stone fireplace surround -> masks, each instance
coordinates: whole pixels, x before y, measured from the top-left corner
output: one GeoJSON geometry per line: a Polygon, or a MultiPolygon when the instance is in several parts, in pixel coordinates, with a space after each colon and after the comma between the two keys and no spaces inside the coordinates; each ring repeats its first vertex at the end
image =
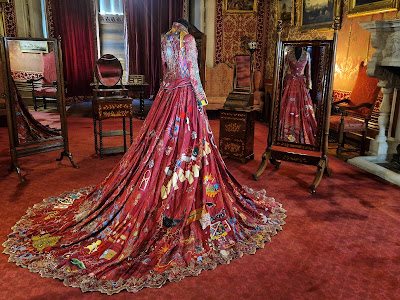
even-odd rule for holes
{"type": "Polygon", "coordinates": [[[400,186],[400,174],[394,172],[378,165],[389,161],[396,152],[396,148],[400,143],[400,118],[397,118],[397,123],[393,125],[393,119],[396,95],[398,90],[400,91],[400,18],[396,20],[361,22],[360,25],[371,33],[371,44],[376,50],[368,64],[367,75],[380,79],[378,86],[381,87],[383,98],[378,119],[379,127],[379,133],[371,143],[370,147],[369,156],[361,156],[348,160],[349,163],[368,171],[400,186]],[[390,137],[392,128],[395,128],[395,138],[390,137]]]}

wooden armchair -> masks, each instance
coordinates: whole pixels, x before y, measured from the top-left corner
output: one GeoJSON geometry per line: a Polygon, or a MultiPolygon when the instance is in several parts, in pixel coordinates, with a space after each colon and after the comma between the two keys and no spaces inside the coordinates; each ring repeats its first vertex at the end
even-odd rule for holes
{"type": "Polygon", "coordinates": [[[333,105],[334,112],[339,113],[331,116],[330,121],[330,130],[337,132],[338,136],[337,157],[341,156],[342,152],[360,151],[360,155],[365,155],[365,150],[366,136],[369,122],[380,88],[377,86],[379,79],[367,76],[367,68],[362,61],[361,63],[355,85],[350,95],[350,99],[345,99],[334,102],[333,105]],[[344,149],[345,132],[354,132],[362,134],[361,144],[360,148],[344,149]]]}
{"type": "Polygon", "coordinates": [[[55,60],[55,54],[52,50],[49,54],[41,54],[43,65],[42,77],[35,79],[30,79],[26,82],[31,83],[32,87],[32,97],[34,105],[34,110],[36,111],[38,107],[37,102],[38,98],[42,100],[44,108],[46,109],[46,102],[52,102],[57,103],[57,76],[55,60]],[[38,87],[35,83],[40,80],[41,86],[38,87]]]}

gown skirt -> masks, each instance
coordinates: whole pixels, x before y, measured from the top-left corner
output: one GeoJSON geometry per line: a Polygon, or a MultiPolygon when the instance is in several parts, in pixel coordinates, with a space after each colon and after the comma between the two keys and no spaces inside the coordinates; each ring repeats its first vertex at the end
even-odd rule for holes
{"type": "Polygon", "coordinates": [[[305,75],[299,75],[287,74],[284,79],[284,84],[285,88],[282,99],[280,116],[279,137],[280,140],[290,142],[315,145],[315,136],[317,129],[317,122],[315,116],[311,97],[306,87],[305,79],[305,75]]]}
{"type": "Polygon", "coordinates": [[[204,108],[198,105],[188,77],[159,90],[151,109],[135,141],[120,161],[100,184],[48,198],[28,210],[25,216],[12,228],[13,232],[3,244],[11,262],[47,277],[59,278],[68,286],[79,287],[83,292],[94,291],[111,294],[124,290],[136,292],[145,287],[160,287],[167,281],[179,281],[185,277],[198,275],[203,269],[213,269],[220,263],[229,263],[231,259],[241,257],[245,254],[252,254],[280,230],[284,223],[285,211],[274,199],[266,196],[264,191],[254,191],[239,184],[228,171],[215,144],[204,108]]]}

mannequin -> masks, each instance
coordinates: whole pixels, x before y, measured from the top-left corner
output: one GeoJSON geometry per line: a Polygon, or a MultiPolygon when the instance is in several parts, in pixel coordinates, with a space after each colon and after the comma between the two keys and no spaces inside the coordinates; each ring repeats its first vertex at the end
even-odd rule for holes
{"type": "Polygon", "coordinates": [[[183,19],[178,19],[177,22],[181,24],[187,28],[189,27],[189,24],[187,20],[183,19]]]}
{"type": "Polygon", "coordinates": [[[295,47],[295,56],[297,60],[299,60],[301,56],[303,50],[302,47],[297,47],[299,46],[295,47]]]}

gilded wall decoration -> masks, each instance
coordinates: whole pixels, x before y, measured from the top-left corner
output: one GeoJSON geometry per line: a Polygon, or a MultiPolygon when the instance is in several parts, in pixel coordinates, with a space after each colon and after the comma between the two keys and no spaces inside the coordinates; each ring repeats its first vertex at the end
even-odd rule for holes
{"type": "Polygon", "coordinates": [[[399,0],[348,0],[348,6],[349,16],[359,16],[379,13],[398,10],[399,6],[399,0]]]}

